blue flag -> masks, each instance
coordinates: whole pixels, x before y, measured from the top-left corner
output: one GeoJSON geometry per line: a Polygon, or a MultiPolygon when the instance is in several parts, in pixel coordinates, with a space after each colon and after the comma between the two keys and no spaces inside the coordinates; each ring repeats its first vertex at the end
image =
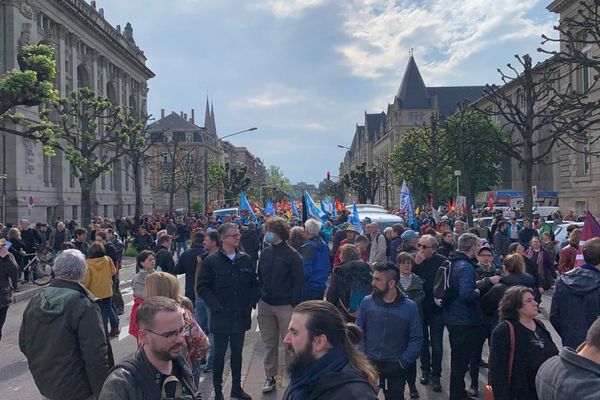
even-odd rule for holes
{"type": "Polygon", "coordinates": [[[240,192],[239,209],[241,211],[248,211],[249,214],[251,218],[251,220],[256,220],[256,216],[244,192],[242,191],[240,192]]]}
{"type": "Polygon", "coordinates": [[[263,210],[263,213],[267,215],[276,216],[276,212],[275,210],[272,202],[271,199],[268,199],[263,210]]]}
{"type": "Polygon", "coordinates": [[[403,181],[400,193],[400,207],[402,212],[408,214],[408,225],[412,228],[414,221],[414,213],[412,203],[412,197],[409,189],[405,181],[403,181]]]}
{"type": "Polygon", "coordinates": [[[295,200],[291,200],[291,210],[294,217],[300,218],[300,215],[297,207],[296,202],[295,200]]]}
{"type": "Polygon", "coordinates": [[[324,213],[316,204],[310,195],[306,190],[304,194],[305,201],[307,205],[307,214],[319,220],[325,215],[325,211],[324,213]]]}
{"type": "Polygon", "coordinates": [[[359,232],[359,234],[363,234],[363,227],[361,223],[356,205],[356,201],[353,204],[353,210],[352,215],[350,219],[351,223],[356,226],[359,232]]]}

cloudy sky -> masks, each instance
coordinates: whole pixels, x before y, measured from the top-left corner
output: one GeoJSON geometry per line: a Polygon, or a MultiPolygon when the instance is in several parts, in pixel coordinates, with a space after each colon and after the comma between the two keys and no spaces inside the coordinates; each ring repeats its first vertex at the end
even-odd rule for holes
{"type": "Polygon", "coordinates": [[[537,61],[541,56],[536,53],[542,32],[551,35],[557,17],[546,10],[549,0],[207,0],[97,0],[97,7],[104,8],[106,18],[114,25],[132,22],[136,42],[148,57],[148,65],[157,75],[149,82],[149,113],[160,117],[160,109],[189,112],[195,107],[197,124],[203,125],[206,96],[213,102],[219,136],[256,126],[257,131],[230,138],[234,145],[247,147],[268,165],[279,165],[292,182],[304,181],[314,184],[324,178],[327,170],[336,175],[345,152],[336,145],[350,146],[356,124],[364,122],[364,112],[377,113],[385,110],[398,90],[411,48],[427,86],[479,85],[498,82],[497,68],[511,62],[514,54],[531,53],[537,61]]]}

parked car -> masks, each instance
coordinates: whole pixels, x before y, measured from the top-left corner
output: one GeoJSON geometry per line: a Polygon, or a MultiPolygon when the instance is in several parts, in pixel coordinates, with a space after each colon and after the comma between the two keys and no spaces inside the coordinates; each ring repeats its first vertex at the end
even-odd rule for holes
{"type": "Polygon", "coordinates": [[[574,221],[566,223],[562,223],[556,226],[554,230],[555,240],[555,249],[557,253],[562,249],[560,247],[562,243],[568,239],[567,234],[567,227],[573,224],[577,226],[582,229],[584,224],[583,222],[572,222],[574,221]]]}
{"type": "Polygon", "coordinates": [[[399,216],[387,213],[377,212],[373,213],[369,213],[365,212],[363,213],[359,211],[359,218],[362,222],[367,217],[373,222],[377,222],[382,233],[385,228],[390,227],[397,223],[404,224],[404,220],[399,216]]]}
{"type": "MultiPolygon", "coordinates": [[[[379,205],[373,204],[356,204],[357,212],[358,210],[359,214],[366,213],[372,214],[373,213],[388,213],[388,211],[383,207],[379,205]]],[[[353,211],[353,204],[351,204],[346,206],[346,211],[350,212],[351,214],[353,211]]]]}
{"type": "Polygon", "coordinates": [[[212,214],[215,218],[218,217],[223,217],[221,218],[228,217],[235,217],[239,216],[239,209],[238,207],[234,207],[232,208],[228,208],[216,210],[213,211],[212,214]]]}

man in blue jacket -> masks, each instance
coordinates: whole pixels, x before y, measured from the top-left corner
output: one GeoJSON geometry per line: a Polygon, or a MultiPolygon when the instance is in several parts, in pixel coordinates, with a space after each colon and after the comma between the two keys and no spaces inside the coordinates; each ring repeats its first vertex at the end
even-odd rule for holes
{"type": "Polygon", "coordinates": [[[364,336],[359,348],[376,367],[380,377],[380,386],[383,390],[386,400],[404,399],[404,392],[407,376],[407,369],[409,365],[415,363],[420,353],[423,336],[418,306],[406,296],[398,286],[399,278],[399,271],[395,264],[389,263],[375,265],[372,280],[373,294],[365,297],[360,306],[356,324],[362,329],[364,336]]]}
{"type": "Polygon", "coordinates": [[[302,297],[302,301],[313,300],[321,300],[323,299],[328,277],[331,270],[331,266],[329,254],[329,248],[320,236],[322,223],[312,218],[305,221],[305,231],[307,239],[305,243],[300,247],[299,252],[303,259],[304,277],[304,283],[302,297]]]}
{"type": "Polygon", "coordinates": [[[467,399],[468,395],[465,390],[464,377],[467,371],[471,355],[475,352],[475,348],[478,338],[478,331],[481,320],[480,301],[480,294],[476,286],[476,256],[480,247],[480,240],[475,234],[465,233],[459,237],[457,252],[450,255],[451,266],[450,289],[449,301],[444,300],[444,322],[448,329],[451,351],[450,400],[467,399]]]}

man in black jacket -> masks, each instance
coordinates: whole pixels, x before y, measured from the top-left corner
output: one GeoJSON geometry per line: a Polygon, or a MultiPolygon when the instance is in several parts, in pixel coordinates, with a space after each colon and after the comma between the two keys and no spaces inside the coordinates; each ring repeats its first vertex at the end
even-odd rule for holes
{"type": "Polygon", "coordinates": [[[230,348],[230,359],[232,379],[231,397],[236,397],[240,399],[252,399],[249,395],[242,390],[241,383],[241,375],[242,353],[246,331],[251,328],[251,309],[255,307],[260,295],[258,284],[251,259],[248,255],[237,250],[241,236],[237,226],[232,223],[225,223],[219,227],[219,236],[221,240],[221,250],[203,260],[197,287],[198,293],[207,303],[211,313],[210,329],[214,337],[213,383],[215,394],[215,400],[220,400],[224,399],[222,391],[222,378],[225,354],[228,344],[230,348]]]}
{"type": "Polygon", "coordinates": [[[163,272],[167,272],[172,274],[176,274],[175,269],[175,264],[172,253],[171,254],[172,242],[170,236],[165,235],[158,238],[158,249],[156,253],[155,258],[156,265],[160,267],[163,272]]]}
{"type": "MultiPolygon", "coordinates": [[[[139,226],[138,233],[135,237],[133,245],[139,253],[144,250],[151,250],[154,244],[152,237],[147,231],[146,226],[139,226]]],[[[140,271],[136,269],[136,273],[140,271]]]]}
{"type": "Polygon", "coordinates": [[[185,360],[181,352],[185,342],[182,332],[185,326],[180,306],[173,299],[158,296],[146,299],[137,312],[136,319],[139,329],[139,337],[140,349],[132,356],[122,361],[113,368],[107,378],[102,388],[99,399],[104,400],[136,400],[140,399],[151,400],[165,398],[173,399],[180,398],[199,400],[200,396],[194,382],[192,373],[186,365],[185,360]],[[177,380],[181,386],[181,395],[176,397],[175,390],[177,383],[173,379],[177,380]],[[160,397],[163,389],[167,397],[160,397]]]}
{"type": "Polygon", "coordinates": [[[198,231],[194,236],[194,240],[190,248],[182,253],[177,262],[175,269],[175,274],[185,274],[185,296],[188,297],[195,305],[195,287],[196,283],[195,280],[196,270],[198,263],[198,256],[202,259],[208,254],[203,244],[204,238],[204,234],[198,231]]]}
{"type": "Polygon", "coordinates": [[[432,388],[435,392],[442,392],[440,379],[442,370],[443,340],[444,325],[443,320],[442,308],[435,303],[433,293],[433,288],[437,272],[439,268],[446,259],[445,257],[437,253],[438,245],[437,239],[430,235],[424,235],[419,240],[417,245],[419,250],[415,258],[416,265],[413,272],[420,277],[424,283],[425,298],[422,305],[423,321],[422,319],[423,337],[423,341],[420,358],[422,375],[420,379],[420,384],[427,385],[431,380],[432,388]]]}
{"type": "Polygon", "coordinates": [[[278,368],[278,349],[280,341],[285,337],[294,307],[301,302],[304,279],[303,261],[300,255],[290,246],[286,242],[289,238],[290,228],[287,222],[282,218],[277,217],[267,220],[265,227],[266,233],[265,238],[272,244],[263,250],[260,256],[258,268],[258,278],[261,294],[261,299],[257,305],[258,319],[262,340],[265,346],[264,364],[266,379],[263,392],[271,392],[275,387],[275,378],[278,368]]]}

